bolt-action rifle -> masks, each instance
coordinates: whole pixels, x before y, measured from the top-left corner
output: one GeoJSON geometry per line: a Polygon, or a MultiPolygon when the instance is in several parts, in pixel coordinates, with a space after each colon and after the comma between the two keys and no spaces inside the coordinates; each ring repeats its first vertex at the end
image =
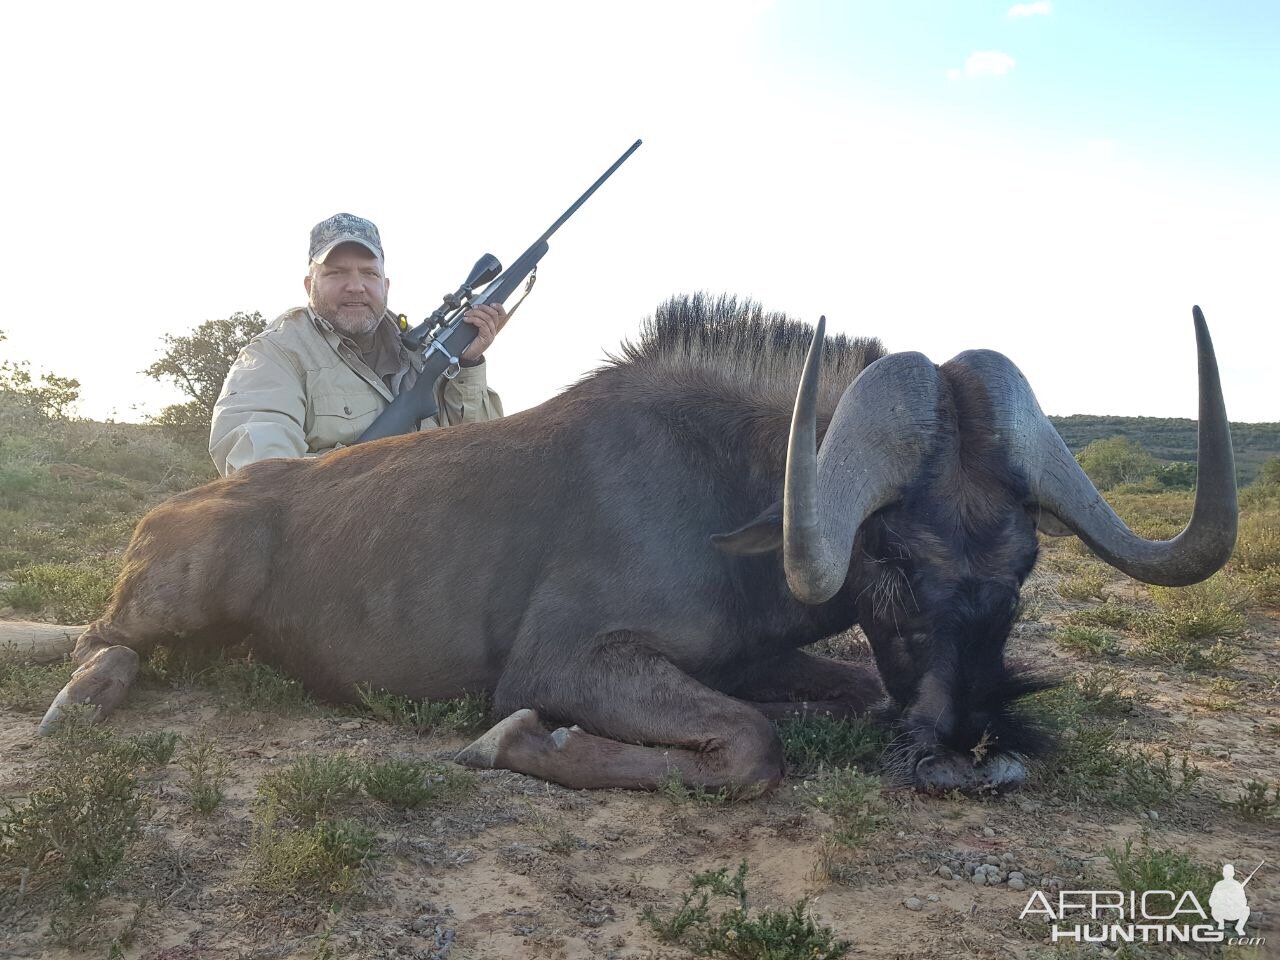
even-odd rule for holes
{"type": "Polygon", "coordinates": [[[437,414],[434,386],[441,375],[452,380],[459,370],[461,354],[479,332],[475,327],[463,321],[464,313],[473,307],[488,304],[503,304],[527,278],[526,294],[536,277],[537,264],[549,249],[548,240],[642,143],[637,139],[505,272],[496,257],[487,253],[477,261],[465,281],[455,292],[446,294],[440,307],[418,325],[401,333],[401,340],[408,349],[422,355],[424,363],[413,387],[399,395],[357,439],[356,443],[417,431],[422,420],[437,414]],[[483,284],[488,284],[478,295],[473,290],[483,284]]]}

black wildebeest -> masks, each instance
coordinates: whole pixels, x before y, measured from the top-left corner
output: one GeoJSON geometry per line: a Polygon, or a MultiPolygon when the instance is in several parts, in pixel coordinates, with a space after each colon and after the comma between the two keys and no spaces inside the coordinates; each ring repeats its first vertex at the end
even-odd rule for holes
{"type": "Polygon", "coordinates": [[[1111,511],[1041,412],[1021,372],[997,352],[969,351],[938,367],[918,353],[884,355],[878,341],[835,338],[749,305],[693,297],[666,303],[622,356],[545,404],[505,419],[361,445],[313,460],[268,460],[163,503],[139,522],[109,609],[76,644],[78,672],[46,715],[46,729],[70,703],[89,701],[103,714],[119,703],[149,644],[215,626],[252,636],[260,654],[327,698],[350,699],[358,683],[418,698],[487,690],[506,719],[461,753],[463,763],[508,768],[576,787],[653,787],[674,771],[698,786],[770,785],[783,774],[780,742],[766,714],[800,698],[842,710],[864,710],[883,695],[871,669],[810,655],[804,646],[860,623],[870,641],[880,680],[902,725],[898,763],[918,785],[931,788],[1002,786],[1019,782],[1037,738],[1015,703],[1038,684],[1005,664],[1005,648],[1023,582],[1037,559],[1036,523],[1078,535],[1109,564],[1144,581],[1178,585],[1204,579],[1226,562],[1235,541],[1236,509],[1232,454],[1212,347],[1198,307],[1195,314],[1200,366],[1200,465],[1195,510],[1186,531],[1167,543],[1139,539],[1111,511]]]}

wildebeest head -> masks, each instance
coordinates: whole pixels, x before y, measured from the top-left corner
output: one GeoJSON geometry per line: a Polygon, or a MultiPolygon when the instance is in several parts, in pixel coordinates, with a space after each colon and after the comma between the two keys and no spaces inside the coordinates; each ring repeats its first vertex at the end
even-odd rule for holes
{"type": "MultiPolygon", "coordinates": [[[[821,604],[848,590],[875,653],[883,682],[902,715],[904,729],[893,760],[921,788],[1011,786],[1026,776],[1022,758],[1040,746],[1037,730],[1016,713],[1015,701],[1044,685],[1005,664],[1004,648],[1015,619],[1020,589],[1037,558],[1036,525],[1052,534],[1076,533],[1101,559],[1141,581],[1181,586],[1207,578],[1227,561],[1235,542],[1236,500],[1232,451],[1213,350],[1202,314],[1195,308],[1200,378],[1200,465],[1194,514],[1186,529],[1172,541],[1152,542],[1135,535],[1107,505],[1042,412],[1025,378],[1007,358],[990,351],[969,351],[938,367],[918,353],[891,354],[870,365],[845,391],[817,453],[817,389],[825,324],[818,325],[796,399],[789,442],[781,537],[787,581],[793,594],[804,603],[821,604]]],[[[718,539],[731,552],[749,542],[737,532],[718,539]]],[[[750,551],[762,544],[757,531],[750,551]]]]}

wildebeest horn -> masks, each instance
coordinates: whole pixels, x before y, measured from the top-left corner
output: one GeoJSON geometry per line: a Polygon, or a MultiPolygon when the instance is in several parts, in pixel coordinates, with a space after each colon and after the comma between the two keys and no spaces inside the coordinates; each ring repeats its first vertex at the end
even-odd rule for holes
{"type": "Polygon", "coordinates": [[[788,451],[783,510],[784,568],[792,594],[805,603],[819,604],[833,597],[847,577],[855,535],[866,518],[898,497],[903,486],[917,475],[937,432],[938,375],[936,367],[920,353],[896,353],[871,363],[844,392],[826,432],[820,456],[816,451],[818,390],[826,317],[820,320],[809,350],[794,409],[788,451]]]}
{"type": "Polygon", "coordinates": [[[995,419],[994,429],[1005,434],[1009,442],[1011,463],[1026,476],[1034,503],[1055,516],[1074,532],[1101,558],[1121,571],[1143,582],[1178,587],[1207,579],[1229,559],[1236,540],[1237,504],[1232,446],[1214,350],[1203,315],[1198,306],[1193,308],[1199,367],[1198,477],[1193,515],[1184,530],[1170,541],[1148,541],[1131,531],[1103,499],[1040,408],[1024,376],[1003,356],[986,351],[963,353],[945,366],[964,365],[979,370],[986,381],[995,419]]]}

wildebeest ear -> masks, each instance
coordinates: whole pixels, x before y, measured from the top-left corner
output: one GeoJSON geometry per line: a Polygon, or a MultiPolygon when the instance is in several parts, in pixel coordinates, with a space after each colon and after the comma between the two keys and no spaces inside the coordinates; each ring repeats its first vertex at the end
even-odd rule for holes
{"type": "Polygon", "coordinates": [[[1038,531],[1052,537],[1074,536],[1074,532],[1056,516],[1037,504],[1026,504],[1026,509],[1035,523],[1038,531]]]}
{"type": "Polygon", "coordinates": [[[727,553],[735,555],[756,555],[771,552],[781,548],[782,544],[782,501],[778,500],[754,519],[736,530],[726,533],[712,535],[710,539],[713,545],[727,553]]]}

